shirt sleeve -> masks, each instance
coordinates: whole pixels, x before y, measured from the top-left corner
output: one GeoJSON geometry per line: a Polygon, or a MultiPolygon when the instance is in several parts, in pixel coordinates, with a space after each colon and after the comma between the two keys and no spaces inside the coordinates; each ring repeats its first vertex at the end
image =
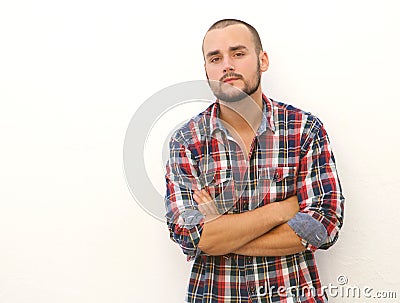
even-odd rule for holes
{"type": "Polygon", "coordinates": [[[170,152],[169,159],[166,166],[166,191],[165,202],[167,223],[170,234],[170,238],[179,245],[189,261],[194,259],[203,253],[198,247],[204,224],[204,217],[198,209],[197,204],[193,198],[193,190],[201,188],[198,181],[198,174],[196,162],[193,158],[192,154],[186,146],[175,139],[171,139],[169,146],[170,152]]]}
{"type": "Polygon", "coordinates": [[[297,179],[297,192],[300,208],[299,213],[292,219],[288,223],[297,234],[307,243],[306,248],[312,251],[319,249],[328,249],[337,241],[339,233],[343,223],[344,203],[344,198],[336,167],[334,156],[330,144],[328,136],[321,122],[316,118],[303,147],[297,179]]]}

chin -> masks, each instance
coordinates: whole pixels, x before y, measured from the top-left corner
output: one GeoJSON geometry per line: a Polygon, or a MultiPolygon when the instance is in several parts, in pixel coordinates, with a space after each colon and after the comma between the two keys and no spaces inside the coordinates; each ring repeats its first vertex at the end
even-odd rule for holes
{"type": "Polygon", "coordinates": [[[226,94],[229,94],[234,95],[240,93],[238,92],[243,92],[243,87],[233,84],[225,83],[221,88],[222,92],[226,94]]]}

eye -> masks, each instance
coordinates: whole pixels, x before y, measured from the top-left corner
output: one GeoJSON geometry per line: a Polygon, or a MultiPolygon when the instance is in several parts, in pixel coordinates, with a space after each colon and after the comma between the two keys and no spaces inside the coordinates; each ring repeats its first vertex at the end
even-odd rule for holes
{"type": "Polygon", "coordinates": [[[210,61],[211,63],[215,63],[219,62],[220,58],[218,57],[214,57],[213,59],[212,57],[210,61]]]}
{"type": "Polygon", "coordinates": [[[239,57],[244,56],[244,53],[242,52],[236,52],[238,53],[234,53],[234,57],[239,57]]]}

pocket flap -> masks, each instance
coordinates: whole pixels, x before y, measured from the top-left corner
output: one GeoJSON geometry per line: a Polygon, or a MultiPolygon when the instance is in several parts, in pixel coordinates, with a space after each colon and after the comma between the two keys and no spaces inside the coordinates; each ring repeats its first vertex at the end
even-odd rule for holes
{"type": "Polygon", "coordinates": [[[275,182],[279,182],[288,177],[295,177],[296,175],[296,167],[269,167],[265,168],[258,169],[258,173],[259,179],[267,179],[275,182]]]}

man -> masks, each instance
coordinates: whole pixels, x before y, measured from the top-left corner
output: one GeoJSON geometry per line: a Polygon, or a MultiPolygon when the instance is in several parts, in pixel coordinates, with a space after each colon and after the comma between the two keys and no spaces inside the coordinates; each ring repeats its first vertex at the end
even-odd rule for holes
{"type": "Polygon", "coordinates": [[[260,85],[261,73],[267,71],[269,62],[257,32],[252,26],[240,20],[224,19],[211,26],[203,40],[204,65],[208,81],[217,101],[174,133],[170,142],[170,157],[167,164],[166,181],[166,215],[171,238],[180,245],[189,260],[194,260],[186,298],[188,302],[328,302],[321,285],[314,257],[314,250],[328,248],[336,242],[343,220],[343,197],[334,158],[324,126],[315,116],[293,107],[266,97],[263,93],[260,85]]]}

